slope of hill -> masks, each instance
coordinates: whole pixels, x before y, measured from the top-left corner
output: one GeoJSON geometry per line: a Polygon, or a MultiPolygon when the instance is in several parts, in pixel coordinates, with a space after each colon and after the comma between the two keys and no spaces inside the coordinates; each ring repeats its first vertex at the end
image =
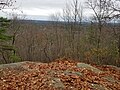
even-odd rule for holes
{"type": "Polygon", "coordinates": [[[28,61],[24,62],[17,63],[4,65],[0,65],[0,90],[120,90],[120,68],[113,66],[106,66],[108,65],[103,66],[91,65],[80,62],[75,61],[63,58],[64,59],[60,59],[53,61],[55,62],[47,63],[29,62],[28,61]]]}

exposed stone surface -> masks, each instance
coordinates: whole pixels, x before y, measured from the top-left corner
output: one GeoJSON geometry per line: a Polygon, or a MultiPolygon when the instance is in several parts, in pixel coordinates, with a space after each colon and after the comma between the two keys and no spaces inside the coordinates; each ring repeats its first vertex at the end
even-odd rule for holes
{"type": "Polygon", "coordinates": [[[56,88],[61,89],[65,89],[65,86],[64,85],[59,78],[52,78],[52,82],[51,80],[53,86],[56,88]]]}
{"type": "Polygon", "coordinates": [[[28,62],[24,62],[14,63],[10,64],[0,65],[0,90],[119,90],[120,86],[120,72],[119,67],[109,66],[103,66],[91,65],[74,61],[68,60],[57,60],[57,61],[49,63],[44,63],[28,62]]]}
{"type": "Polygon", "coordinates": [[[77,67],[81,68],[88,69],[96,73],[102,73],[102,71],[90,65],[83,63],[77,63],[77,67]]]}
{"type": "Polygon", "coordinates": [[[92,84],[92,88],[95,90],[110,90],[101,85],[97,84],[92,84]]]}

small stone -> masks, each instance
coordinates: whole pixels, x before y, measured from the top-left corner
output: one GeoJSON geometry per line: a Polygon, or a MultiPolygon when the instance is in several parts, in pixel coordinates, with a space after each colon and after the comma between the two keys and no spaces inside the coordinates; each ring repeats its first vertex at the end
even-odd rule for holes
{"type": "Polygon", "coordinates": [[[77,63],[77,67],[90,70],[96,73],[101,73],[104,72],[90,65],[83,63],[77,63]]]}

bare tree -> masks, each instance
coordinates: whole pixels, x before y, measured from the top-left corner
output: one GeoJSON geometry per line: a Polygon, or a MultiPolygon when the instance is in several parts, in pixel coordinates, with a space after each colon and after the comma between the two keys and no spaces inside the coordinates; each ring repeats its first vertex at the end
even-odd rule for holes
{"type": "MultiPolygon", "coordinates": [[[[104,18],[106,18],[110,20],[114,20],[112,19],[116,20],[119,25],[116,27],[118,27],[117,30],[113,29],[114,33],[114,34],[117,38],[118,44],[117,48],[118,46],[119,59],[120,57],[120,29],[119,31],[120,27],[120,19],[119,21],[120,17],[120,0],[110,0],[109,3],[110,1],[109,9],[110,7],[113,11],[115,13],[110,16],[104,18]]],[[[109,4],[108,2],[107,4],[109,4]]]]}
{"type": "Polygon", "coordinates": [[[52,21],[52,30],[54,31],[56,39],[55,39],[55,46],[57,47],[55,48],[54,52],[55,52],[54,58],[58,58],[61,50],[61,43],[60,42],[61,41],[59,37],[60,19],[61,19],[61,16],[60,13],[52,14],[50,17],[52,21]],[[56,52],[55,51],[56,51],[56,52]]]}
{"type": "Polygon", "coordinates": [[[6,7],[10,8],[16,1],[17,0],[0,0],[0,10],[6,8],[6,7]]]}
{"type": "Polygon", "coordinates": [[[120,29],[119,31],[120,27],[120,19],[119,21],[120,17],[120,0],[115,0],[114,3],[112,1],[110,2],[114,4],[110,6],[112,7],[111,8],[114,10],[115,14],[114,13],[111,17],[107,17],[110,19],[114,19],[115,18],[119,24],[118,28],[119,26],[118,30],[117,34],[114,30],[114,34],[117,36],[118,42],[118,47],[119,59],[120,57],[120,29]]]}
{"type": "MultiPolygon", "coordinates": [[[[109,7],[113,4],[110,2],[112,0],[87,0],[87,2],[86,2],[89,8],[93,10],[94,14],[93,16],[95,21],[98,25],[96,26],[98,26],[97,41],[97,49],[98,51],[101,45],[101,39],[102,29],[104,25],[107,21],[107,18],[105,17],[109,17],[113,15],[114,14],[114,10],[110,8],[112,7],[109,7]]],[[[100,60],[100,58],[97,54],[97,59],[100,60]]]]}
{"type": "Polygon", "coordinates": [[[80,0],[74,0],[70,3],[68,3],[67,2],[66,7],[63,11],[63,19],[66,23],[65,24],[66,29],[69,33],[68,42],[69,40],[69,45],[71,49],[72,53],[72,57],[74,58],[75,54],[79,54],[74,52],[79,52],[78,49],[79,51],[78,47],[79,48],[78,46],[81,46],[77,44],[79,44],[79,40],[76,44],[75,39],[75,38],[80,39],[80,35],[81,27],[80,29],[81,25],[83,16],[83,8],[80,2],[78,1],[80,0]]]}

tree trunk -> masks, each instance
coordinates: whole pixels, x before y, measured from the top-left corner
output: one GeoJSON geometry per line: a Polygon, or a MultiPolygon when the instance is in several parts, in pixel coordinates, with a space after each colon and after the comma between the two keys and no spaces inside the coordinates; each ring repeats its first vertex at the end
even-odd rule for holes
{"type": "Polygon", "coordinates": [[[101,36],[102,26],[101,21],[99,21],[99,25],[98,26],[99,30],[97,43],[97,59],[100,64],[100,59],[99,52],[101,41],[101,36]]]}
{"type": "Polygon", "coordinates": [[[119,34],[118,41],[118,48],[119,58],[120,60],[120,36],[119,34]]]}

